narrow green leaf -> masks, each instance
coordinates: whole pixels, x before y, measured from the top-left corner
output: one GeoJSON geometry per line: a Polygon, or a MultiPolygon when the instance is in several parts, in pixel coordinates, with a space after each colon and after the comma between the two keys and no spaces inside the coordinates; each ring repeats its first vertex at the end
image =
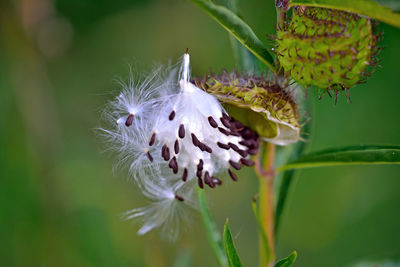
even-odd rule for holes
{"type": "Polygon", "coordinates": [[[269,262],[272,255],[271,256],[271,251],[269,245],[268,238],[263,228],[262,223],[259,217],[257,205],[255,197],[251,203],[252,205],[252,209],[258,225],[258,229],[262,238],[264,245],[265,249],[266,260],[269,262]]]}
{"type": "Polygon", "coordinates": [[[400,14],[394,12],[389,8],[381,5],[375,1],[371,0],[291,0],[289,6],[299,6],[297,5],[320,7],[336,9],[364,15],[374,19],[379,20],[388,24],[398,27],[400,27],[400,14]]]}
{"type": "Polygon", "coordinates": [[[298,252],[294,251],[287,257],[282,259],[275,264],[274,267],[288,267],[292,266],[295,261],[297,257],[297,253],[298,252]]]}
{"type": "Polygon", "coordinates": [[[206,232],[209,243],[216,257],[218,262],[221,267],[228,267],[228,261],[224,251],[221,236],[213,219],[208,206],[206,198],[204,194],[204,190],[197,188],[197,195],[199,207],[203,222],[206,232]]]}
{"type": "Polygon", "coordinates": [[[228,219],[227,218],[224,228],[223,239],[225,251],[229,262],[230,267],[240,267],[242,266],[240,260],[233,242],[229,225],[228,219]]]}
{"type": "Polygon", "coordinates": [[[280,171],[292,169],[299,169],[317,167],[335,166],[344,165],[349,165],[394,164],[400,164],[400,146],[383,146],[363,145],[361,146],[354,146],[320,151],[309,154],[302,157],[285,165],[278,167],[276,171],[280,171]]]}
{"type": "Polygon", "coordinates": [[[190,0],[203,9],[229,32],[240,42],[248,49],[261,61],[267,66],[274,72],[276,72],[276,69],[274,65],[274,59],[263,44],[258,38],[252,29],[240,18],[233,12],[226,7],[217,5],[212,2],[208,0],[190,0]]]}

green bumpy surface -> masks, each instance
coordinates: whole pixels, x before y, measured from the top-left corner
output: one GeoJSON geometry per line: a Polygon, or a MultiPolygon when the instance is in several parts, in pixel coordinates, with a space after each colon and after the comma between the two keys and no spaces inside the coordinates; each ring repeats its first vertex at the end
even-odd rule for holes
{"type": "Polygon", "coordinates": [[[303,86],[315,86],[321,89],[338,91],[350,88],[362,81],[367,75],[366,71],[368,66],[374,63],[373,58],[376,45],[376,38],[373,33],[371,20],[351,13],[329,9],[319,8],[299,8],[294,8],[291,22],[282,30],[278,30],[277,34],[275,51],[281,66],[290,77],[303,86]]]}
{"type": "Polygon", "coordinates": [[[263,139],[272,143],[280,145],[285,145],[297,142],[300,138],[300,129],[298,112],[296,104],[289,93],[276,82],[266,81],[263,77],[247,76],[239,76],[235,73],[225,73],[219,76],[209,75],[204,79],[198,79],[193,81],[198,87],[215,96],[219,101],[223,103],[229,114],[242,123],[256,132],[263,139]]]}

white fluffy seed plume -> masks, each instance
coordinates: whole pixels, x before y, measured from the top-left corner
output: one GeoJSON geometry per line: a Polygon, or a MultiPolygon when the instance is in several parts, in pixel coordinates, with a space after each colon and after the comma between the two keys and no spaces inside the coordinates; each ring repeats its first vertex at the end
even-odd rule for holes
{"type": "Polygon", "coordinates": [[[180,68],[171,70],[165,76],[162,68],[158,68],[144,80],[137,82],[132,78],[126,83],[121,83],[123,90],[110,105],[107,115],[111,127],[102,129],[113,150],[117,151],[120,157],[119,164],[127,164],[131,174],[144,195],[153,202],[149,206],[129,211],[123,216],[127,219],[139,219],[143,224],[137,234],[144,234],[155,228],[160,227],[165,235],[174,241],[178,236],[179,223],[186,218],[184,209],[188,207],[196,207],[195,196],[196,185],[201,188],[207,187],[212,188],[222,185],[222,181],[216,174],[228,173],[233,181],[238,179],[233,169],[239,170],[243,166],[251,166],[255,164],[248,158],[257,153],[259,143],[256,134],[228,115],[216,98],[196,87],[190,80],[189,53],[184,53],[183,62],[180,68]]]}

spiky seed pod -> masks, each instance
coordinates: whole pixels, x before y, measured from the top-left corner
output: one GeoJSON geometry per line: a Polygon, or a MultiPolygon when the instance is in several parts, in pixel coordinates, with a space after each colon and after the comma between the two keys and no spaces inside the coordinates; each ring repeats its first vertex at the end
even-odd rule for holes
{"type": "Polygon", "coordinates": [[[203,79],[194,80],[195,85],[216,97],[225,107],[230,114],[245,125],[256,132],[263,139],[272,143],[280,145],[285,145],[296,142],[300,139],[300,129],[298,111],[297,106],[291,95],[286,88],[273,81],[269,81],[261,76],[240,76],[236,73],[229,73],[225,72],[221,75],[208,75],[203,79]]]}
{"type": "Polygon", "coordinates": [[[367,70],[368,66],[376,66],[376,61],[378,36],[374,34],[373,25],[371,19],[347,12],[323,8],[303,7],[298,7],[293,10],[293,14],[290,22],[277,31],[275,52],[280,63],[286,74],[303,86],[314,86],[323,89],[322,93],[330,90],[336,93],[348,89],[365,80],[373,70],[367,70]]]}

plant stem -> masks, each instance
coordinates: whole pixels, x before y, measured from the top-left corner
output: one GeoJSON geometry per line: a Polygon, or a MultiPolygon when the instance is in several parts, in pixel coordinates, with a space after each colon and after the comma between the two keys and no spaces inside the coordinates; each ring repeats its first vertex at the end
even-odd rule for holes
{"type": "Polygon", "coordinates": [[[268,143],[264,143],[263,158],[262,165],[258,173],[259,179],[259,216],[263,230],[267,237],[268,243],[269,244],[265,244],[263,239],[261,235],[262,233],[259,234],[259,243],[260,263],[260,267],[269,267],[273,266],[275,258],[274,233],[274,213],[273,190],[274,166],[275,149],[275,145],[268,143]],[[269,255],[266,255],[266,251],[270,251],[269,255]]]}

